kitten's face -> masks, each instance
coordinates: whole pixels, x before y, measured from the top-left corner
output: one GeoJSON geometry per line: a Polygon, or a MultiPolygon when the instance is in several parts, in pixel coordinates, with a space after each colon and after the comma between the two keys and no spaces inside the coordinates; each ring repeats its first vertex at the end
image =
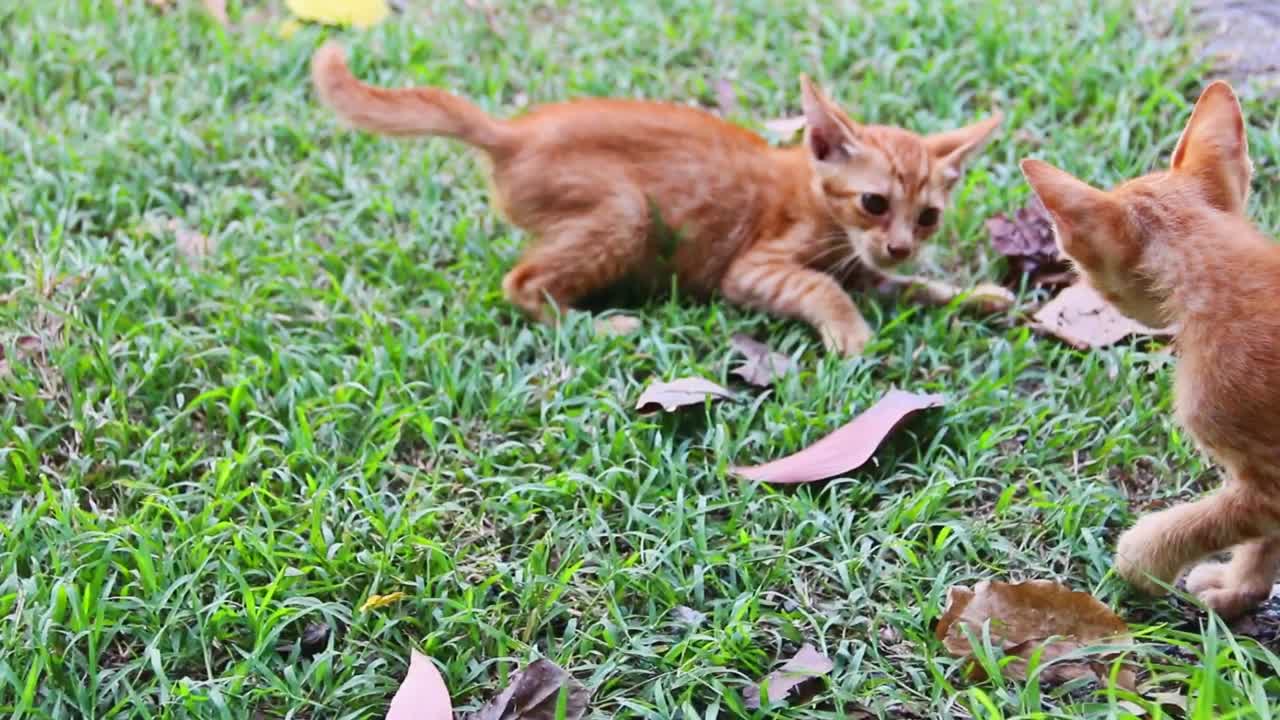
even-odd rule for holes
{"type": "Polygon", "coordinates": [[[1234,94],[1225,82],[1214,82],[1203,92],[1174,153],[1169,171],[1154,172],[1129,181],[1109,191],[1098,190],[1063,171],[1037,160],[1025,159],[1021,165],[1026,177],[1052,217],[1058,246],[1074,263],[1088,282],[1120,312],[1151,327],[1168,326],[1176,309],[1168,307],[1167,289],[1156,287],[1142,267],[1172,260],[1153,256],[1165,236],[1197,232],[1206,210],[1242,214],[1246,204],[1252,170],[1248,156],[1243,117],[1234,94]]]}
{"type": "Polygon", "coordinates": [[[886,269],[913,258],[923,242],[939,228],[951,189],[962,174],[966,162],[980,149],[1002,120],[998,115],[974,126],[926,137],[893,127],[856,125],[805,78],[802,85],[806,124],[805,141],[814,171],[814,194],[844,231],[857,257],[873,267],[886,269]]]}

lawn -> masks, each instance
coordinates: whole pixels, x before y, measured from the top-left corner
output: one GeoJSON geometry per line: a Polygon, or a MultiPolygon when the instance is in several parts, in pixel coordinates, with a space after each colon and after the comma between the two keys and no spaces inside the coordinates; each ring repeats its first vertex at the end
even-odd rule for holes
{"type": "MultiPolygon", "coordinates": [[[[1146,33],[1126,3],[1098,0],[937,0],[513,3],[491,23],[461,2],[422,2],[366,31],[305,27],[289,37],[235,1],[227,32],[192,6],[162,14],[142,3],[9,1],[0,7],[0,243],[0,507],[0,714],[15,718],[381,718],[415,648],[435,659],[461,710],[480,706],[526,661],[547,656],[592,690],[592,718],[746,718],[742,690],[807,641],[836,661],[828,684],[809,704],[755,713],[759,717],[995,718],[1000,717],[1276,717],[1280,694],[1274,630],[1259,643],[1206,616],[1187,601],[1135,598],[1110,571],[1114,537],[1141,512],[1212,487],[1216,475],[1171,419],[1170,356],[1148,343],[1081,354],[1016,322],[871,298],[857,301],[879,333],[862,360],[829,356],[807,327],[726,306],[658,298],[627,310],[643,322],[633,336],[598,337],[591,313],[573,312],[558,329],[528,324],[502,298],[500,283],[523,239],[490,211],[481,170],[459,144],[393,141],[342,130],[307,84],[308,57],[325,36],[341,38],[359,74],[382,84],[442,84],[503,115],[533,103],[584,95],[640,96],[714,105],[722,79],[737,91],[733,119],[753,127],[799,109],[798,75],[810,72],[860,119],[936,132],[1003,107],[1007,125],[976,163],[919,271],[967,284],[1000,277],[1004,261],[988,248],[983,219],[1022,206],[1029,193],[1015,162],[1032,154],[1104,185],[1165,163],[1203,79],[1184,19],[1163,36],[1146,33]],[[1149,698],[1080,683],[969,682],[932,634],[950,585],[1044,577],[1094,594],[1134,623],[1149,698]],[[950,404],[917,419],[882,448],[874,465],[824,484],[781,490],[735,478],[728,466],[774,459],[820,438],[894,388],[947,394],[950,404]],[[745,399],[646,417],[631,408],[647,382],[693,374],[734,385],[745,399]],[[746,390],[728,374],[728,338],[742,331],[796,357],[801,369],[765,392],[746,390]],[[402,600],[362,612],[369,597],[400,592],[402,600]],[[680,606],[706,615],[692,625],[680,606]]],[[[1280,231],[1280,127],[1276,103],[1246,105],[1257,177],[1252,214],[1271,234],[1280,231]]]]}

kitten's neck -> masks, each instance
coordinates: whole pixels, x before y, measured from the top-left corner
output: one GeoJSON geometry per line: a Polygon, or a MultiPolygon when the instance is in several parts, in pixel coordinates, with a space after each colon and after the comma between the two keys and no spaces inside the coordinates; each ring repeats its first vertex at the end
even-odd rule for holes
{"type": "Polygon", "coordinates": [[[1236,319],[1247,320],[1249,309],[1273,303],[1275,288],[1280,279],[1280,248],[1264,236],[1245,218],[1214,211],[1207,211],[1174,231],[1165,232],[1147,247],[1140,270],[1166,298],[1165,309],[1171,321],[1185,329],[1191,326],[1211,327],[1236,319]]]}

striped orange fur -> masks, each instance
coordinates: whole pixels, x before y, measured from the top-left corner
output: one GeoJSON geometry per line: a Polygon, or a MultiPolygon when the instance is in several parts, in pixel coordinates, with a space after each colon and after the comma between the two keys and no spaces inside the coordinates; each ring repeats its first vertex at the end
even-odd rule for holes
{"type": "MultiPolygon", "coordinates": [[[[495,202],[506,218],[532,235],[532,242],[502,283],[507,298],[535,318],[550,320],[588,294],[627,278],[642,278],[667,287],[673,272],[681,289],[701,296],[720,293],[731,302],[806,321],[817,329],[829,348],[850,356],[862,351],[872,332],[836,276],[855,268],[917,291],[917,296],[937,304],[952,301],[961,291],[944,283],[885,275],[887,269],[911,257],[938,226],[949,195],[967,163],[1001,123],[1000,115],[962,129],[924,137],[898,128],[856,124],[807,79],[801,80],[807,127],[803,144],[777,150],[753,133],[695,108],[655,102],[591,99],[542,106],[511,120],[494,119],[466,100],[434,88],[385,89],[364,84],[350,73],[342,49],[332,44],[317,50],[311,69],[319,97],[349,124],[364,130],[397,136],[434,135],[454,138],[482,150],[491,164],[495,202]],[[654,242],[659,223],[676,231],[680,241],[671,249],[654,242]]],[[[986,307],[1006,308],[1013,299],[1006,291],[988,285],[972,296],[986,307]]]]}

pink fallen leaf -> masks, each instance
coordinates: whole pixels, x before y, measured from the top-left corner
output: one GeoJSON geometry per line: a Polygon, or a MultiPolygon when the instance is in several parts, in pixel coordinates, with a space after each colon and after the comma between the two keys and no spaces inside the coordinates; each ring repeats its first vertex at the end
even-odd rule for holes
{"type": "Polygon", "coordinates": [[[637,402],[635,410],[645,413],[654,412],[660,408],[668,413],[684,406],[702,404],[708,397],[714,400],[723,399],[734,399],[733,393],[717,384],[701,378],[692,377],[679,379],[668,382],[654,382],[646,388],[637,402]]]}
{"type": "Polygon", "coordinates": [[[385,720],[452,720],[452,706],[448,691],[443,679],[430,659],[415,650],[411,655],[410,665],[404,681],[392,700],[385,720]]]}
{"type": "Polygon", "coordinates": [[[717,108],[719,116],[727,117],[736,113],[738,109],[737,94],[733,85],[727,78],[721,78],[715,83],[717,108]]]}
{"type": "Polygon", "coordinates": [[[765,122],[764,127],[771,133],[787,141],[806,126],[806,121],[804,115],[794,116],[774,119],[765,122]]]}
{"type": "Polygon", "coordinates": [[[1080,282],[1066,289],[1039,310],[1033,317],[1036,328],[1059,338],[1079,349],[1095,349],[1113,345],[1132,335],[1167,336],[1172,334],[1171,330],[1150,328],[1121,314],[1086,283],[1080,282]]]}
{"type": "MultiPolygon", "coordinates": [[[[769,704],[774,704],[785,699],[802,685],[830,673],[834,666],[832,661],[809,644],[805,644],[792,658],[765,678],[762,683],[769,704]]],[[[761,685],[752,685],[745,690],[744,697],[747,707],[754,709],[761,707],[761,685]]]]}
{"type": "Polygon", "coordinates": [[[868,461],[875,451],[895,428],[906,418],[916,412],[946,404],[943,395],[923,395],[892,389],[873,406],[850,422],[800,452],[763,465],[731,468],[733,472],[748,479],[775,484],[795,484],[817,481],[856,469],[868,461]]]}

